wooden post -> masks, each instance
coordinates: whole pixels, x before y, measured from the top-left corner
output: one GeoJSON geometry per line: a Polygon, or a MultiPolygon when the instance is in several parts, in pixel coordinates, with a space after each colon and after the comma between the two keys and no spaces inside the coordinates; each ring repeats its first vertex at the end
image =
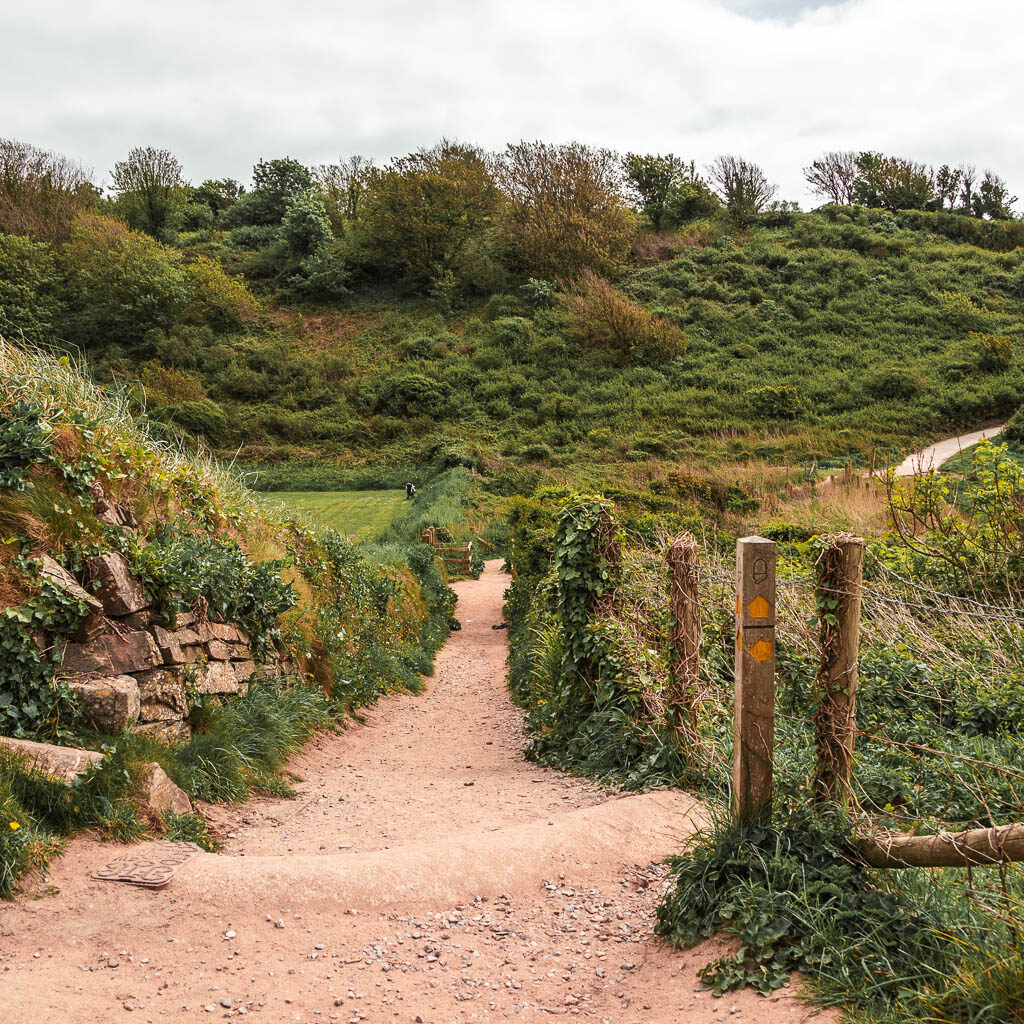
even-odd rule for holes
{"type": "Polygon", "coordinates": [[[701,624],[698,584],[698,545],[691,533],[685,533],[670,543],[666,551],[669,573],[670,596],[669,607],[671,622],[669,641],[672,648],[667,704],[669,725],[676,740],[691,755],[698,738],[699,680],[701,624]]]}
{"type": "Polygon", "coordinates": [[[821,552],[816,564],[818,607],[822,653],[815,693],[814,729],[818,760],[815,782],[815,799],[835,801],[848,808],[850,804],[855,725],[864,540],[847,533],[835,534],[821,552]]]}
{"type": "Polygon", "coordinates": [[[732,812],[735,820],[769,817],[771,811],[774,750],[775,607],[776,549],[775,542],[756,536],[739,539],[737,546],[737,596],[735,674],[734,749],[732,812]]]}

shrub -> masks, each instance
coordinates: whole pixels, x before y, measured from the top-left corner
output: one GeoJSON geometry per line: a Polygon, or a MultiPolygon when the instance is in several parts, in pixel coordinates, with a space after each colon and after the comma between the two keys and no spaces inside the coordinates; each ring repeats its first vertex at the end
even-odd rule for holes
{"type": "Polygon", "coordinates": [[[912,398],[927,389],[927,382],[920,373],[909,367],[894,365],[889,365],[877,369],[868,374],[865,381],[865,387],[869,394],[878,399],[889,400],[912,398]]]}
{"type": "Polygon", "coordinates": [[[191,291],[191,296],[183,314],[183,321],[195,324],[208,324],[218,331],[235,330],[254,320],[259,310],[259,305],[241,278],[231,277],[214,260],[204,257],[199,257],[185,266],[186,281],[191,291]]]}
{"type": "Polygon", "coordinates": [[[137,345],[149,330],[156,329],[166,330],[179,321],[191,297],[191,288],[174,253],[150,237],[127,229],[120,223],[98,215],[83,215],[76,219],[70,240],[60,259],[65,269],[69,308],[67,326],[68,339],[87,347],[112,344],[137,345]]]}
{"type": "Polygon", "coordinates": [[[196,401],[184,401],[165,404],[151,410],[150,416],[157,422],[175,424],[193,436],[203,438],[213,446],[225,441],[230,432],[228,419],[221,407],[209,398],[196,401]]]}
{"type": "Polygon", "coordinates": [[[798,415],[804,406],[798,387],[791,385],[765,385],[748,389],[745,393],[755,411],[759,414],[768,418],[781,419],[798,415]]]}
{"type": "Polygon", "coordinates": [[[377,412],[398,416],[421,415],[430,415],[438,413],[447,402],[451,393],[451,386],[445,382],[426,377],[420,374],[406,374],[401,376],[389,377],[379,382],[376,389],[374,407],[377,412]]]}
{"type": "Polygon", "coordinates": [[[686,351],[687,337],[671,320],[650,313],[637,303],[628,299],[611,284],[589,271],[585,271],[575,286],[559,295],[559,304],[569,314],[565,332],[585,348],[608,351],[623,363],[638,359],[656,363],[668,362],[686,351]]]}
{"type": "Polygon", "coordinates": [[[13,341],[22,338],[35,344],[54,341],[56,323],[62,306],[59,296],[60,281],[50,246],[44,243],[35,243],[24,237],[0,234],[0,335],[13,341]]]}
{"type": "Polygon", "coordinates": [[[1013,342],[1009,336],[999,336],[978,332],[970,332],[969,338],[978,353],[980,366],[984,369],[990,371],[1000,372],[1008,368],[1012,361],[1013,355],[1013,342]]]}

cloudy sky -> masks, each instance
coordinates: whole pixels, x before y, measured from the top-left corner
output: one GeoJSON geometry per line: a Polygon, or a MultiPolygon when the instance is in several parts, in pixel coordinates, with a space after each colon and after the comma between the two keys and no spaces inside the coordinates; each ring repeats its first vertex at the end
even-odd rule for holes
{"type": "Polygon", "coordinates": [[[356,152],[384,160],[449,135],[494,149],[519,138],[584,141],[624,150],[671,152],[705,163],[725,151],[759,161],[784,197],[808,203],[800,168],[829,148],[875,148],[935,163],[965,161],[997,170],[1024,196],[1024,148],[1020,144],[1020,112],[1024,107],[1020,0],[784,0],[292,0],[36,0],[30,4],[0,0],[0,133],[78,157],[102,180],[134,144],[172,149],[191,180],[228,176],[247,182],[255,160],[288,154],[312,165],[356,152]]]}

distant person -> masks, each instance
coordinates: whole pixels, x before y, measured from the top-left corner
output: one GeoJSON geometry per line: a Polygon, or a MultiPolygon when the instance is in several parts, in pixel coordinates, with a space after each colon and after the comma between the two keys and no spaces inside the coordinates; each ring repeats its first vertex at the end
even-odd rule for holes
{"type": "Polygon", "coordinates": [[[405,486],[407,499],[413,499],[416,493],[416,489],[415,485],[411,482],[407,482],[405,486]]]}

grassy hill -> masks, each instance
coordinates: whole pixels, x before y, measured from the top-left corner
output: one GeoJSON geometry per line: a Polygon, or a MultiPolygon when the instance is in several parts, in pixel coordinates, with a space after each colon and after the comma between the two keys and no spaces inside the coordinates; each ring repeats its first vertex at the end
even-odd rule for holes
{"type": "Polygon", "coordinates": [[[423,463],[446,447],[480,460],[484,471],[511,470],[505,487],[520,489],[516,467],[580,466],[657,462],[660,457],[691,462],[762,459],[777,463],[885,459],[921,441],[1008,415],[1024,396],[1024,373],[1012,347],[1024,327],[1024,260],[1019,249],[998,252],[1003,236],[986,237],[983,222],[971,243],[946,237],[944,215],[848,209],[782,217],[783,223],[742,232],[723,221],[706,222],[660,240],[659,260],[630,270],[618,284],[625,296],[682,329],[686,350],[670,358],[628,350],[600,308],[575,310],[517,289],[443,315],[421,300],[363,293],[348,310],[280,308],[243,332],[173,331],[164,340],[90,354],[97,374],[142,380],[153,417],[203,435],[215,447],[250,461],[317,456],[344,466],[423,463]]]}

